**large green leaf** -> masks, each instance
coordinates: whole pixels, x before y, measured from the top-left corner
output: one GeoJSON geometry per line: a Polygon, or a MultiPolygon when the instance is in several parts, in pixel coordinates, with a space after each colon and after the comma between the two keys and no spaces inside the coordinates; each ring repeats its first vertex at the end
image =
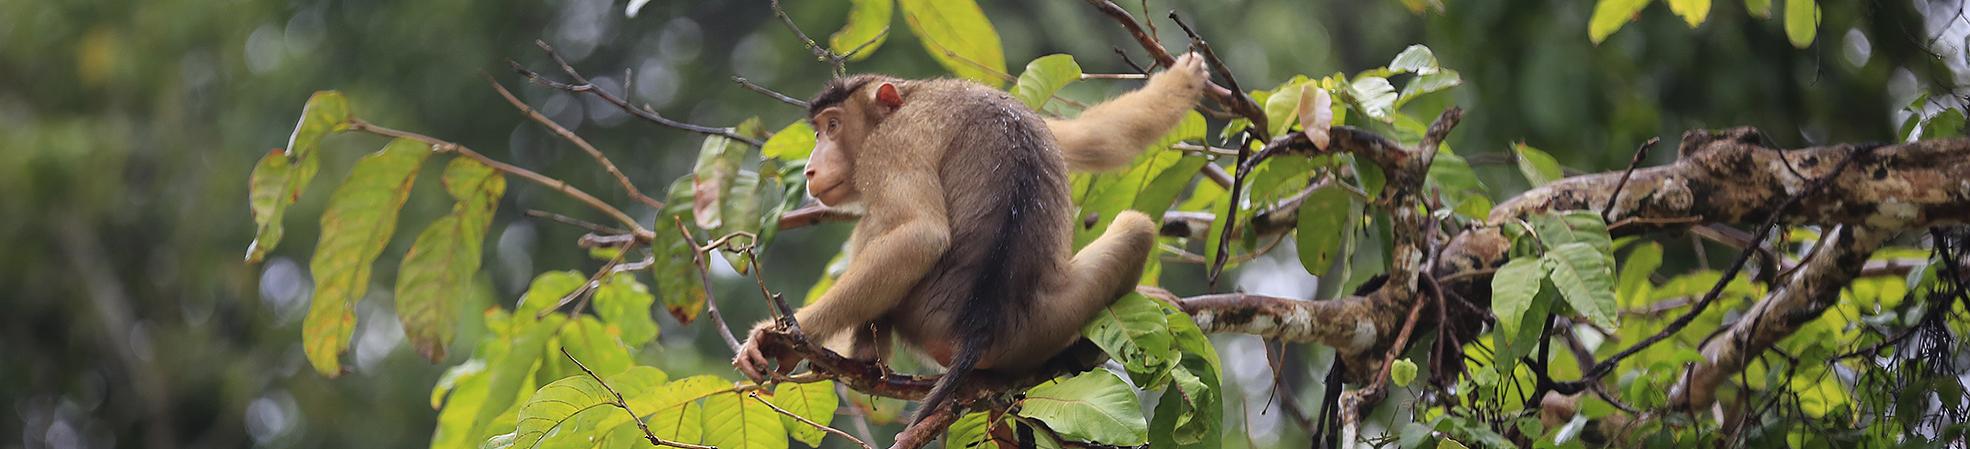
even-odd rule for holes
{"type": "Polygon", "coordinates": [[[788,433],[782,424],[780,415],[767,406],[742,393],[715,394],[704,401],[704,433],[706,442],[721,449],[786,449],[788,445],[788,433]]]}
{"type": "Polygon", "coordinates": [[[1393,120],[1392,114],[1398,95],[1392,84],[1384,77],[1368,76],[1355,79],[1349,86],[1349,93],[1355,101],[1358,108],[1369,117],[1385,122],[1393,120]]]}
{"type": "Polygon", "coordinates": [[[1354,228],[1360,217],[1359,206],[1355,205],[1354,197],[1342,186],[1335,182],[1319,187],[1307,195],[1300,206],[1295,236],[1299,258],[1304,268],[1314,275],[1323,274],[1340,255],[1346,241],[1351,238],[1354,228]]]}
{"type": "Polygon", "coordinates": [[[1027,64],[1025,70],[1018,78],[1012,90],[1012,95],[1030,108],[1038,110],[1060,89],[1069,83],[1079,80],[1083,72],[1070,54],[1052,54],[1035,59],[1027,64]]]}
{"type": "MultiPolygon", "coordinates": [[[[829,381],[806,383],[782,383],[769,399],[775,405],[802,417],[825,426],[830,425],[839,404],[834,382],[829,381]]],[[[794,439],[812,447],[819,447],[821,441],[826,435],[825,431],[782,415],[782,425],[786,428],[794,439]]]]}
{"type": "Polygon", "coordinates": [[[961,417],[947,428],[945,448],[980,449],[999,449],[999,445],[990,433],[993,426],[993,421],[989,412],[972,412],[961,417]]]}
{"type": "Polygon", "coordinates": [[[508,345],[503,339],[487,338],[479,347],[478,352],[472,360],[449,369],[434,389],[432,397],[432,406],[439,411],[430,446],[433,449],[469,449],[477,447],[479,442],[473,439],[474,418],[483,407],[489,393],[488,361],[504,355],[508,345]]]}
{"type": "Polygon", "coordinates": [[[1616,328],[1618,315],[1611,264],[1605,251],[1598,250],[1587,242],[1573,242],[1549,248],[1544,257],[1553,283],[1571,306],[1597,325],[1610,329],[1616,328]]]}
{"type": "Polygon", "coordinates": [[[633,348],[640,348],[658,335],[659,328],[649,312],[655,299],[646,286],[629,273],[620,273],[610,277],[598,287],[593,300],[596,314],[620,335],[622,342],[633,348]]]}
{"type": "Polygon", "coordinates": [[[1518,143],[1513,145],[1517,167],[1533,187],[1538,187],[1563,178],[1563,170],[1556,160],[1549,154],[1523,143],[1518,143]]]}
{"type": "Polygon", "coordinates": [[[1063,437],[1075,440],[1122,446],[1133,446],[1147,443],[1147,423],[1135,393],[1122,379],[1107,371],[1095,370],[1068,379],[1052,381],[1033,388],[1028,392],[1019,415],[1041,420],[1063,437]]]}
{"type": "Polygon", "coordinates": [[[1417,76],[1406,83],[1393,106],[1394,109],[1399,110],[1405,105],[1415,99],[1431,93],[1442,91],[1462,84],[1461,76],[1459,72],[1447,69],[1438,69],[1436,72],[1417,76]]]}
{"type": "Polygon", "coordinates": [[[1784,28],[1789,41],[1797,48],[1805,48],[1811,45],[1816,34],[1821,12],[1816,0],[1785,0],[1784,28]]]}
{"type": "Polygon", "coordinates": [[[1589,210],[1572,210],[1561,212],[1535,215],[1528,218],[1546,248],[1550,249],[1568,243],[1586,243],[1596,251],[1609,257],[1608,265],[1612,265],[1611,257],[1612,245],[1605,222],[1597,212],[1589,210]]]}
{"type": "Polygon", "coordinates": [[[868,58],[886,40],[892,18],[894,5],[892,0],[852,0],[850,13],[844,26],[830,37],[829,44],[830,50],[837,54],[849,56],[849,60],[856,61],[868,58]]]}
{"type": "Polygon", "coordinates": [[[1518,332],[1520,323],[1538,293],[1546,275],[1546,269],[1542,261],[1535,257],[1521,257],[1512,259],[1494,272],[1491,282],[1492,290],[1491,308],[1497,320],[1499,335],[1514,335],[1518,332]]]}
{"type": "Polygon", "coordinates": [[[601,376],[610,376],[628,369],[634,365],[634,360],[627,347],[604,325],[592,316],[580,316],[565,324],[557,337],[558,342],[564,350],[589,369],[601,376]]]}
{"type": "Polygon", "coordinates": [[[1093,214],[1098,218],[1093,226],[1076,226],[1074,238],[1076,247],[1084,246],[1099,237],[1118,214],[1134,205],[1138,193],[1151,186],[1151,181],[1166,170],[1178,164],[1185,157],[1181,152],[1156,149],[1144,155],[1125,173],[1118,175],[1098,175],[1095,186],[1089,188],[1095,192],[1087,196],[1080,206],[1082,214],[1093,214]]]}
{"type": "Polygon", "coordinates": [[[1598,44],[1606,40],[1606,38],[1634,19],[1643,8],[1647,6],[1650,0],[1599,0],[1596,4],[1589,23],[1589,35],[1591,42],[1598,44]]]}
{"type": "Polygon", "coordinates": [[[1633,248],[1620,266],[1616,285],[1618,302],[1621,307],[1627,308],[1641,306],[1647,302],[1647,294],[1652,287],[1648,277],[1662,264],[1663,250],[1659,243],[1650,242],[1633,248]]]}
{"type": "Polygon", "coordinates": [[[656,225],[664,231],[657,231],[651,245],[653,261],[651,272],[657,283],[659,296],[667,312],[681,323],[688,325],[704,310],[707,298],[701,281],[696,263],[696,243],[677,232],[672,231],[675,219],[689,221],[692,199],[692,176],[680,177],[670,188],[663,213],[659,214],[656,225]]]}
{"type": "MultiPolygon", "coordinates": [[[[704,443],[703,407],[698,401],[730,389],[731,383],[713,376],[701,375],[673,381],[647,394],[639,395],[625,395],[632,409],[649,416],[647,423],[653,434],[665,440],[697,444],[704,443]]],[[[627,425],[630,421],[625,416],[615,420],[605,420],[605,424],[627,425]]]]}
{"type": "Polygon", "coordinates": [[[1304,90],[1317,87],[1308,83],[1307,78],[1303,75],[1296,75],[1272,91],[1262,99],[1263,111],[1267,118],[1271,135],[1280,135],[1287,131],[1296,121],[1298,107],[1304,90]]]}
{"type": "Polygon", "coordinates": [[[445,187],[456,201],[451,212],[428,226],[419,235],[400,265],[395,292],[397,314],[404,327],[405,336],[417,351],[431,361],[442,360],[452,339],[457,306],[460,297],[468,288],[481,263],[482,247],[495,210],[505,190],[505,179],[501,174],[475,159],[453,158],[443,176],[445,187]]]}
{"type": "MultiPolygon", "coordinates": [[[[536,322],[532,322],[511,341],[510,350],[490,363],[487,397],[473,419],[472,431],[467,433],[475,439],[481,439],[492,434],[499,427],[495,424],[502,413],[506,412],[520,397],[523,387],[533,375],[534,369],[539,363],[549,340],[565,321],[565,316],[561,314],[551,314],[536,322]]],[[[514,316],[515,321],[528,321],[532,316],[514,316]]]]}
{"type": "Polygon", "coordinates": [[[1175,352],[1164,311],[1155,301],[1145,296],[1132,292],[1112,303],[1087,323],[1082,332],[1085,336],[1126,367],[1132,376],[1141,384],[1175,361],[1179,354],[1175,352]]]}
{"type": "Polygon", "coordinates": [[[793,122],[771,136],[762,146],[763,157],[785,160],[796,160],[808,158],[816,143],[816,132],[806,120],[802,119],[793,122]]]}
{"type": "Polygon", "coordinates": [[[398,214],[409,193],[419,167],[430,153],[428,145],[408,139],[397,139],[384,148],[361,159],[344,182],[332,195],[321,219],[321,234],[310,267],[315,283],[310,310],[303,323],[303,339],[306,355],[317,371],[330,378],[342,373],[339,357],[347,348],[355,326],[355,305],[369,287],[371,265],[389,242],[394,232],[398,214]]]}
{"type": "Polygon", "coordinates": [[[1683,18],[1690,27],[1694,28],[1705,22],[1711,7],[1711,0],[1668,0],[1670,9],[1677,15],[1683,18]]]}
{"type": "Polygon", "coordinates": [[[530,282],[529,288],[523,295],[513,312],[515,319],[523,324],[546,309],[558,306],[559,302],[584,285],[588,278],[575,270],[560,270],[540,273],[530,282]]]}
{"type": "Polygon", "coordinates": [[[514,448],[560,447],[570,443],[587,443],[607,428],[598,427],[603,415],[612,414],[627,416],[621,408],[615,406],[615,396],[609,389],[628,395],[634,392],[652,390],[665,381],[666,375],[660,370],[650,367],[639,367],[608,378],[608,387],[587,376],[572,376],[553,382],[539,389],[520,410],[513,444],[514,448]]]}
{"type": "Polygon", "coordinates": [[[295,173],[283,150],[275,149],[266,154],[255,166],[249,178],[249,206],[258,230],[254,241],[248,247],[246,262],[256,263],[262,260],[267,252],[277,245],[284,232],[282,221],[286,207],[296,200],[296,191],[290,191],[290,182],[295,173]]]}
{"type": "Polygon", "coordinates": [[[951,72],[961,77],[995,87],[1004,84],[1005,64],[999,35],[975,0],[899,0],[907,24],[933,58],[951,72]]]}

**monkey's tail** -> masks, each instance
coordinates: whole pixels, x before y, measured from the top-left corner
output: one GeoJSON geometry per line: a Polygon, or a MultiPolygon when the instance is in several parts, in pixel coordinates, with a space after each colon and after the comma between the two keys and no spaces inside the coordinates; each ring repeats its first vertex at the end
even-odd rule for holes
{"type": "Polygon", "coordinates": [[[961,343],[959,350],[938,382],[925,397],[910,422],[914,424],[928,417],[950,400],[950,396],[957,392],[962,381],[974,368],[986,352],[988,340],[983,333],[974,333],[961,343]]]}

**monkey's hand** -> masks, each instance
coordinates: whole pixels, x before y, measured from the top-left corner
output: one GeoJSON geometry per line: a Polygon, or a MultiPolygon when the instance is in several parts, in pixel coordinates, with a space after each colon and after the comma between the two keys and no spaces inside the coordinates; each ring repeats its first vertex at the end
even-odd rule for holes
{"type": "Polygon", "coordinates": [[[756,382],[764,382],[774,374],[785,374],[790,372],[799,361],[798,356],[780,355],[770,358],[760,349],[759,344],[764,334],[774,328],[774,320],[766,320],[753,327],[746,340],[739,349],[732,363],[734,367],[756,382]],[[777,369],[774,368],[777,361],[777,369]]]}
{"type": "Polygon", "coordinates": [[[1194,99],[1200,96],[1209,80],[1208,66],[1202,56],[1194,51],[1178,57],[1168,69],[1151,78],[1151,83],[1161,85],[1155,87],[1167,89],[1162,91],[1174,93],[1194,99]]]}

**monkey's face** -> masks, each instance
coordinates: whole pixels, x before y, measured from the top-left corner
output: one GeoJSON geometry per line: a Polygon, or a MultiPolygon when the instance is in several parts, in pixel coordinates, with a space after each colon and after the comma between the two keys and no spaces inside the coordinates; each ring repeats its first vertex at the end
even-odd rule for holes
{"type": "Polygon", "coordinates": [[[857,120],[851,120],[845,106],[825,108],[812,118],[812,125],[816,132],[816,145],[811,153],[805,173],[808,179],[807,193],[824,205],[832,207],[847,206],[860,200],[860,194],[853,184],[854,166],[853,162],[854,152],[867,130],[858,128],[857,120]]]}

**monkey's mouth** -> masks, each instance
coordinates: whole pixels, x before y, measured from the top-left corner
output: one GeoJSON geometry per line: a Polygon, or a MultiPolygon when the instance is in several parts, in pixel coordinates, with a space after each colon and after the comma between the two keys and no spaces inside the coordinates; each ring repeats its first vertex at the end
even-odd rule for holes
{"type": "Polygon", "coordinates": [[[823,186],[818,190],[814,189],[817,184],[813,184],[810,179],[810,184],[809,195],[824,205],[832,205],[840,199],[838,194],[843,186],[841,183],[834,183],[823,186]]]}

